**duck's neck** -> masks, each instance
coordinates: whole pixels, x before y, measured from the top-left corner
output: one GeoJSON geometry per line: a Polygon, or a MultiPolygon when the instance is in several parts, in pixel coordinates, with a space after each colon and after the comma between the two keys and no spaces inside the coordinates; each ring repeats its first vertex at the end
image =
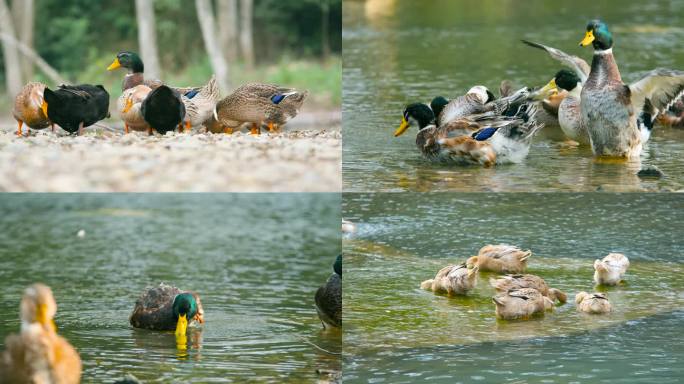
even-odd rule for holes
{"type": "Polygon", "coordinates": [[[144,83],[144,76],[142,72],[137,72],[133,73],[129,73],[125,75],[122,86],[122,90],[125,90],[140,85],[144,83]]]}
{"type": "Polygon", "coordinates": [[[581,94],[582,86],[583,85],[577,84],[572,90],[568,92],[568,96],[570,96],[579,99],[581,94]]]}
{"type": "Polygon", "coordinates": [[[595,50],[592,62],[590,75],[588,81],[594,82],[600,85],[612,81],[622,81],[615,59],[612,52],[612,47],[605,50],[595,50]]]}

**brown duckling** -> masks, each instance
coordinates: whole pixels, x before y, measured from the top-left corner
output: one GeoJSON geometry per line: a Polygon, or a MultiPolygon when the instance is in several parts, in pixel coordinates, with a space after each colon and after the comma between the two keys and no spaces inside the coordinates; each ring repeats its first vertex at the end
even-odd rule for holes
{"type": "Polygon", "coordinates": [[[561,303],[565,303],[567,300],[567,295],[563,292],[554,288],[549,288],[544,279],[538,276],[530,274],[518,274],[516,275],[508,275],[495,278],[490,278],[490,285],[495,288],[499,292],[506,292],[517,289],[526,288],[532,288],[537,289],[540,293],[553,301],[557,300],[561,303]]]}
{"type": "Polygon", "coordinates": [[[612,308],[610,303],[607,298],[606,294],[600,293],[594,293],[590,294],[586,292],[582,291],[576,295],[575,300],[577,307],[577,311],[592,314],[603,314],[611,312],[612,308]]]}
{"type": "Polygon", "coordinates": [[[626,271],[630,264],[629,261],[625,255],[618,253],[611,253],[601,260],[595,260],[594,265],[595,272],[594,275],[594,280],[596,284],[603,285],[616,285],[621,282],[626,271]]]}
{"type": "Polygon", "coordinates": [[[450,295],[463,295],[474,288],[477,282],[479,268],[477,266],[467,267],[466,262],[459,265],[450,265],[443,268],[439,271],[433,279],[426,280],[421,283],[421,289],[430,290],[434,292],[446,293],[450,295]]]}
{"type": "Polygon", "coordinates": [[[45,83],[31,82],[23,87],[21,91],[17,94],[12,112],[13,116],[17,121],[18,125],[17,135],[22,136],[22,127],[25,123],[29,128],[36,129],[43,129],[49,126],[54,130],[54,126],[48,119],[46,111],[43,110],[44,98],[43,94],[46,87],[45,83]]]}
{"type": "Polygon", "coordinates": [[[480,271],[488,271],[500,273],[506,273],[519,274],[525,272],[527,265],[527,261],[532,254],[530,250],[524,251],[517,247],[505,244],[487,245],[481,248],[477,256],[473,256],[467,260],[468,265],[477,265],[480,271]]]}
{"type": "Polygon", "coordinates": [[[543,315],[546,310],[552,310],[554,306],[553,302],[547,297],[542,295],[539,291],[533,288],[522,288],[509,291],[496,296],[492,299],[496,305],[496,314],[497,318],[506,320],[523,319],[528,319],[534,315],[543,315]]]}

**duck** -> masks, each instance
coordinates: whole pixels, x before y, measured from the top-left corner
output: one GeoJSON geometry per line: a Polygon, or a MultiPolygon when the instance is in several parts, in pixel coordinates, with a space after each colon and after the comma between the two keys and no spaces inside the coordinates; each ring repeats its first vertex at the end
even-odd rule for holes
{"type": "Polygon", "coordinates": [[[51,289],[44,284],[36,283],[26,288],[22,296],[20,307],[21,328],[20,333],[7,336],[4,343],[5,349],[0,355],[0,383],[25,384],[40,383],[73,384],[81,383],[82,363],[79,355],[75,348],[64,338],[57,334],[54,318],[58,308],[51,289]]]}
{"type": "Polygon", "coordinates": [[[318,288],[315,295],[315,304],[318,315],[324,329],[333,328],[342,328],[342,254],[337,256],[333,266],[334,273],[330,275],[326,283],[318,288]]]}
{"type": "Polygon", "coordinates": [[[604,285],[613,286],[619,284],[622,280],[630,264],[629,260],[624,254],[618,253],[610,253],[601,260],[597,259],[594,263],[594,267],[595,271],[593,279],[597,285],[604,285]]]}
{"type": "Polygon", "coordinates": [[[245,122],[252,124],[251,134],[260,134],[261,124],[267,124],[269,131],[277,131],[279,127],[297,115],[301,106],[308,95],[308,91],[300,91],[271,84],[252,83],[239,86],[235,91],[218,102],[214,111],[215,119],[226,128],[227,133],[232,133],[233,129],[239,128],[245,122]]]}
{"type": "Polygon", "coordinates": [[[23,124],[32,129],[44,129],[51,125],[54,132],[54,125],[51,123],[42,107],[43,106],[44,96],[43,96],[46,84],[38,82],[28,82],[22,89],[15,98],[14,106],[12,112],[13,116],[18,124],[17,136],[23,136],[22,129],[23,124]]]}
{"type": "MultiPolygon", "coordinates": [[[[120,68],[124,68],[128,70],[128,73],[126,74],[122,83],[122,91],[123,91],[141,84],[150,87],[151,89],[155,89],[164,84],[161,80],[145,79],[144,74],[144,65],[142,60],[137,53],[130,51],[121,51],[116,56],[112,63],[107,67],[107,71],[113,71],[120,68]]],[[[182,95],[190,94],[199,90],[199,87],[171,87],[173,88],[182,95]]]]}
{"type": "Polygon", "coordinates": [[[175,90],[165,85],[161,85],[150,92],[145,99],[141,102],[140,111],[144,119],[151,128],[148,132],[151,134],[152,129],[163,135],[167,132],[172,131],[177,127],[181,129],[184,118],[186,113],[185,106],[181,99],[181,95],[175,90]]]}
{"type": "Polygon", "coordinates": [[[588,293],[583,291],[576,294],[575,300],[577,311],[592,314],[605,314],[611,312],[612,308],[611,304],[608,300],[607,295],[603,293],[588,293]]]}
{"type": "Polygon", "coordinates": [[[524,288],[533,288],[539,291],[543,295],[555,302],[557,300],[560,304],[567,302],[567,295],[559,289],[549,287],[542,277],[531,274],[511,274],[495,278],[490,278],[490,285],[498,292],[506,292],[510,290],[524,288]]]}
{"type": "Polygon", "coordinates": [[[436,124],[441,125],[465,116],[487,112],[492,110],[497,105],[490,103],[496,100],[495,95],[486,87],[482,85],[477,85],[472,87],[463,95],[455,98],[449,101],[439,109],[439,113],[435,112],[436,124]]]}
{"type": "Polygon", "coordinates": [[[185,339],[188,326],[199,326],[204,323],[204,312],[200,297],[197,293],[189,291],[183,291],[173,286],[161,282],[159,286],[146,288],[137,300],[129,319],[130,324],[135,328],[162,331],[175,331],[176,339],[185,339]]]}
{"type": "Polygon", "coordinates": [[[189,92],[181,97],[186,111],[185,117],[183,122],[185,131],[190,131],[192,127],[198,126],[203,124],[212,117],[214,111],[217,103],[220,97],[220,90],[214,74],[207,83],[196,91],[189,92]]]}
{"type": "Polygon", "coordinates": [[[520,288],[501,293],[492,298],[496,306],[496,318],[504,320],[525,320],[537,315],[544,315],[546,311],[553,310],[555,304],[549,298],[543,295],[537,290],[533,288],[520,288]]]}
{"type": "Polygon", "coordinates": [[[149,124],[145,120],[142,114],[141,109],[142,102],[147,98],[152,89],[143,84],[141,84],[125,90],[117,101],[117,108],[124,123],[124,127],[125,133],[129,133],[129,130],[149,132],[151,128],[149,124]]]}
{"type": "MultiPolygon", "coordinates": [[[[585,35],[579,46],[593,46],[594,52],[590,72],[582,87],[580,104],[581,116],[581,124],[587,127],[594,156],[625,158],[636,158],[641,154],[643,142],[641,130],[637,120],[648,99],[652,109],[658,111],[667,110],[671,104],[684,89],[684,71],[660,68],[651,71],[644,77],[629,85],[623,83],[613,52],[613,37],[606,23],[597,19],[587,23],[585,35]]],[[[655,120],[657,113],[649,117],[655,120]]]]}
{"type": "Polygon", "coordinates": [[[61,85],[54,91],[47,87],[44,90],[44,97],[42,108],[50,121],[57,124],[63,129],[71,134],[75,133],[82,134],[83,128],[90,126],[105,118],[109,117],[109,94],[102,85],[81,84],[72,86],[68,85],[61,85]]]}
{"type": "Polygon", "coordinates": [[[484,246],[480,249],[477,256],[473,256],[468,259],[466,263],[470,266],[478,266],[480,271],[487,271],[505,274],[521,274],[526,271],[528,259],[533,255],[530,250],[524,251],[515,246],[505,244],[491,245],[484,246]]]}
{"type": "Polygon", "coordinates": [[[464,295],[475,287],[478,279],[478,273],[479,267],[475,265],[468,268],[465,262],[459,265],[449,265],[439,270],[433,279],[426,280],[421,283],[420,288],[426,290],[430,290],[436,293],[446,293],[449,295],[464,295]]]}

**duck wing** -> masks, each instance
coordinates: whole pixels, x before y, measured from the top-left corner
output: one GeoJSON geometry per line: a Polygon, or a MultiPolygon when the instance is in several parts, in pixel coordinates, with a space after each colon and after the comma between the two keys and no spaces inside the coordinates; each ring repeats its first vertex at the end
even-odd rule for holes
{"type": "Polygon", "coordinates": [[[529,46],[544,50],[554,59],[560,62],[571,69],[579,76],[582,83],[585,82],[590,72],[591,68],[585,60],[576,56],[568,54],[558,49],[541,44],[532,42],[523,39],[522,42],[529,46]]]}
{"type": "Polygon", "coordinates": [[[661,111],[669,109],[684,92],[684,71],[675,70],[662,68],[658,68],[647,73],[644,77],[628,86],[631,93],[631,103],[635,111],[642,111],[644,108],[645,100],[649,99],[654,107],[661,111]]]}

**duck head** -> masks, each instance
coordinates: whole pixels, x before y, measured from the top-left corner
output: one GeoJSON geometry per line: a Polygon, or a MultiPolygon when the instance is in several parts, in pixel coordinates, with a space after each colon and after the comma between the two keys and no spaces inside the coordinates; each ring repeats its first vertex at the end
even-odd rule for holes
{"type": "Polygon", "coordinates": [[[198,313],[198,307],[194,296],[189,293],[180,293],[174,299],[173,306],[172,306],[174,318],[177,320],[177,324],[175,332],[176,337],[184,337],[186,334],[187,328],[189,321],[192,321],[198,313]]]}
{"type": "Polygon", "coordinates": [[[415,103],[407,106],[404,110],[401,125],[395,130],[394,134],[395,138],[401,135],[412,125],[416,125],[421,129],[431,124],[435,117],[434,113],[427,105],[420,103],[415,103]]]}
{"type": "Polygon", "coordinates": [[[444,108],[449,102],[445,97],[441,96],[434,97],[430,104],[430,108],[431,108],[435,117],[439,117],[440,114],[444,108]]]}
{"type": "Polygon", "coordinates": [[[56,327],[53,319],[56,313],[57,306],[50,288],[43,284],[37,283],[28,287],[23,294],[20,306],[20,314],[22,326],[26,326],[37,323],[43,329],[50,332],[56,332],[56,327]]]}
{"type": "Polygon", "coordinates": [[[338,255],[335,261],[333,266],[334,272],[340,276],[342,276],[342,254],[338,255]]]}
{"type": "Polygon", "coordinates": [[[597,19],[589,22],[586,28],[585,36],[579,44],[581,46],[587,46],[591,43],[595,50],[606,50],[612,48],[613,44],[613,40],[612,35],[605,23],[597,19]]]}
{"type": "Polygon", "coordinates": [[[141,59],[136,53],[128,51],[123,51],[117,54],[114,60],[107,68],[108,71],[111,71],[121,67],[128,69],[130,73],[144,73],[144,65],[141,59]]]}
{"type": "Polygon", "coordinates": [[[557,72],[553,80],[556,86],[569,92],[576,88],[581,81],[579,77],[575,72],[566,69],[562,69],[557,72]]]}

